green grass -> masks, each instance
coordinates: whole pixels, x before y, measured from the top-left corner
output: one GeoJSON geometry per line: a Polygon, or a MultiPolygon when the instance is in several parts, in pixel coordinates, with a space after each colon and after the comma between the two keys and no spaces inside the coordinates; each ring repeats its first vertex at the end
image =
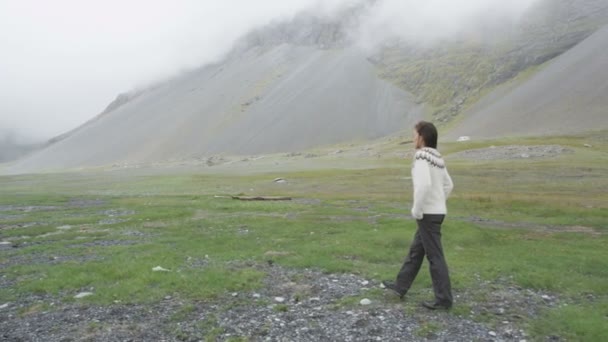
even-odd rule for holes
{"type": "MultiPolygon", "coordinates": [[[[0,270],[12,285],[0,288],[0,304],[33,294],[51,295],[65,302],[115,303],[156,303],[166,296],[176,296],[189,303],[213,299],[234,292],[250,292],[262,286],[265,273],[259,266],[270,260],[285,267],[320,269],[329,273],[349,272],[373,279],[393,278],[417,227],[408,217],[411,195],[408,162],[385,159],[374,168],[358,170],[336,169],[238,175],[204,174],[144,175],[87,173],[0,177],[0,205],[56,207],[26,212],[15,210],[0,211],[0,240],[9,240],[20,247],[0,250],[0,270]],[[245,202],[213,197],[217,194],[239,194],[290,195],[297,200],[289,202],[245,202]],[[115,224],[101,225],[100,221],[110,218],[104,212],[115,209],[134,212],[115,224]],[[75,199],[102,200],[100,205],[77,207],[68,205],[75,199]],[[72,296],[92,288],[93,296],[77,300],[72,296]],[[288,178],[290,184],[279,187],[271,181],[276,177],[288,178]],[[154,266],[162,266],[171,272],[152,272],[154,266]],[[70,230],[56,229],[71,224],[70,230]]],[[[539,338],[552,334],[573,340],[596,340],[605,335],[608,294],[608,198],[608,158],[605,152],[608,144],[600,133],[583,136],[525,140],[521,143],[557,143],[572,147],[574,153],[555,158],[510,162],[449,160],[448,166],[457,186],[449,204],[450,213],[444,225],[443,241],[455,292],[475,287],[476,276],[489,281],[507,277],[521,287],[554,292],[570,305],[545,311],[537,320],[528,322],[532,334],[539,338]],[[472,216],[490,220],[487,224],[476,224],[472,216]],[[581,147],[586,141],[594,145],[593,150],[581,147]],[[592,303],[585,300],[590,293],[597,299],[592,303]],[[572,227],[585,228],[573,233],[572,227]]],[[[463,149],[515,143],[509,139],[496,142],[446,145],[443,149],[448,156],[463,149]]],[[[422,300],[431,284],[428,272],[421,271],[410,294],[422,300]]],[[[375,303],[385,300],[380,291],[371,290],[364,295],[375,303]]],[[[362,296],[340,300],[336,308],[356,305],[362,296]]],[[[470,311],[464,302],[450,313],[464,316],[470,311]]],[[[441,327],[424,325],[419,336],[428,336],[441,327]]],[[[192,307],[188,305],[173,318],[187,317],[192,307]]],[[[205,328],[211,338],[220,332],[205,328]]],[[[279,311],[290,310],[285,304],[274,308],[279,311]]]]}
{"type": "Polygon", "coordinates": [[[608,304],[605,297],[601,302],[594,304],[588,304],[570,305],[547,311],[543,317],[537,321],[533,322],[531,330],[536,336],[549,336],[556,335],[568,340],[587,341],[605,341],[608,336],[608,304]]]}

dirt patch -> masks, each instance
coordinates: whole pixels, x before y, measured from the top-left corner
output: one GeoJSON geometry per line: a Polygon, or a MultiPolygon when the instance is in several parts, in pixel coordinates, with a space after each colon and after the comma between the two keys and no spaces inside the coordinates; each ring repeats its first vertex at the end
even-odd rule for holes
{"type": "Polygon", "coordinates": [[[85,208],[101,206],[105,205],[107,203],[105,200],[97,199],[86,199],[72,198],[74,199],[70,199],[68,203],[68,207],[75,208],[85,208]]]}
{"type": "Polygon", "coordinates": [[[565,226],[545,225],[527,222],[508,222],[472,216],[470,217],[457,217],[454,219],[473,223],[484,227],[500,229],[524,229],[536,232],[555,233],[582,233],[594,235],[601,235],[602,232],[590,227],[580,226],[565,226]]]}
{"type": "Polygon", "coordinates": [[[98,247],[121,246],[125,246],[134,245],[140,243],[139,241],[127,240],[99,240],[97,241],[89,242],[78,244],[69,245],[67,246],[71,248],[92,247],[98,247]]]}
{"type": "Polygon", "coordinates": [[[452,154],[447,157],[450,159],[462,159],[485,160],[508,160],[527,159],[546,158],[555,157],[564,154],[573,152],[572,150],[562,146],[556,145],[534,145],[530,146],[516,145],[511,145],[509,146],[494,146],[487,148],[467,150],[452,154]]]}
{"type": "Polygon", "coordinates": [[[52,265],[70,262],[86,263],[86,262],[103,260],[103,257],[96,255],[82,255],[78,256],[70,255],[52,255],[37,253],[33,254],[29,254],[25,255],[21,254],[17,255],[7,255],[0,259],[0,267],[4,268],[19,265],[26,265],[43,264],[52,265]]]}
{"type": "Polygon", "coordinates": [[[60,209],[60,207],[54,206],[24,206],[4,205],[0,205],[0,212],[12,211],[25,212],[47,211],[50,211],[60,209]]]}

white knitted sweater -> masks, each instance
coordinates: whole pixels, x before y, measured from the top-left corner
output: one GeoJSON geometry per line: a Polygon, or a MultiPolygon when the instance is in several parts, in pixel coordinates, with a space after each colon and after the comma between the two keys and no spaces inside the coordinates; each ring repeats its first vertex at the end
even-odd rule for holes
{"type": "Polygon", "coordinates": [[[453,188],[453,183],[441,155],[436,149],[425,147],[416,151],[412,169],[412,176],[414,191],[414,198],[412,210],[412,216],[417,219],[422,219],[423,214],[447,214],[446,201],[450,194],[453,188]]]}

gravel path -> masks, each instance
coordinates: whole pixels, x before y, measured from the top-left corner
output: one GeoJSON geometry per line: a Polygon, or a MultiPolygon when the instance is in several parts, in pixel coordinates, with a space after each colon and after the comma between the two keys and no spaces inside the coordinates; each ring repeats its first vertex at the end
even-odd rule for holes
{"type": "MultiPolygon", "coordinates": [[[[521,341],[527,338],[523,330],[526,321],[536,316],[540,309],[559,305],[559,297],[513,286],[508,279],[492,282],[478,281],[476,287],[456,292],[456,307],[450,312],[431,312],[407,300],[402,301],[377,289],[379,284],[352,274],[326,274],[318,271],[289,269],[278,266],[258,265],[259,269],[267,273],[264,286],[256,292],[228,293],[213,301],[195,302],[167,296],[163,301],[150,305],[131,305],[120,303],[104,306],[76,302],[67,304],[56,298],[33,296],[11,303],[0,303],[0,341],[195,341],[213,339],[221,342],[244,336],[253,341],[317,341],[322,340],[345,341],[473,341],[521,341]],[[359,302],[361,298],[370,298],[371,304],[362,306],[359,302]]],[[[430,288],[423,296],[431,296],[430,288]]]]}

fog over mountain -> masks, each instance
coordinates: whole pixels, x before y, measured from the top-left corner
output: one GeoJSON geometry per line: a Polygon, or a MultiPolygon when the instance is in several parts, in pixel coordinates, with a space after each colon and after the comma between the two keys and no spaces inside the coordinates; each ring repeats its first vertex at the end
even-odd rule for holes
{"type": "MultiPolygon", "coordinates": [[[[216,30],[194,30],[208,8],[190,3],[192,22],[174,23],[178,28],[189,27],[199,38],[185,41],[177,29],[168,34],[146,38],[133,34],[134,41],[150,43],[122,54],[116,49],[102,54],[115,64],[91,58],[98,76],[79,77],[92,84],[73,93],[62,92],[60,76],[47,79],[46,95],[28,93],[28,106],[16,106],[20,96],[8,96],[18,90],[6,88],[1,119],[3,130],[24,141],[17,132],[58,131],[45,147],[10,165],[9,173],[32,172],[123,164],[152,164],[224,154],[245,155],[300,151],[323,145],[371,140],[407,129],[423,117],[442,124],[464,116],[449,134],[487,131],[486,137],[533,134],[573,133],[608,127],[603,111],[608,105],[599,93],[608,84],[601,52],[608,38],[603,28],[608,22],[608,3],[603,0],[555,0],[517,1],[506,4],[496,1],[397,1],[387,0],[314,2],[302,0],[298,6],[276,6],[266,1],[262,7],[238,7],[252,12],[232,17],[231,6],[214,8],[227,11],[226,17],[215,16],[216,30]],[[77,123],[59,130],[61,120],[77,120],[68,112],[102,93],[94,85],[113,85],[128,78],[133,85],[121,89],[95,111],[98,115],[87,114],[77,123]],[[58,104],[68,95],[74,106],[47,106],[33,115],[24,109],[43,106],[51,94],[58,104]],[[161,51],[162,62],[150,46],[161,51]],[[536,125],[522,124],[526,119],[536,125]]],[[[22,89],[33,89],[40,83],[32,82],[22,89]]],[[[157,20],[166,19],[159,6],[157,20]]],[[[17,69],[4,68],[14,75],[17,69]]]]}
{"type": "Polygon", "coordinates": [[[0,3],[0,80],[0,127],[27,142],[45,140],[73,129],[96,115],[118,94],[133,89],[141,89],[166,78],[221,59],[232,47],[235,41],[253,29],[271,23],[288,21],[303,12],[315,17],[334,19],[352,9],[361,13],[344,34],[368,49],[388,39],[397,38],[426,43],[452,37],[472,27],[471,23],[481,18],[488,22],[516,19],[533,1],[462,0],[401,1],[295,0],[288,1],[264,0],[254,2],[242,0],[220,1],[199,1],[187,0],[168,2],[135,0],[126,3],[121,1],[85,2],[70,0],[43,2],[31,0],[8,0],[0,3]]]}

